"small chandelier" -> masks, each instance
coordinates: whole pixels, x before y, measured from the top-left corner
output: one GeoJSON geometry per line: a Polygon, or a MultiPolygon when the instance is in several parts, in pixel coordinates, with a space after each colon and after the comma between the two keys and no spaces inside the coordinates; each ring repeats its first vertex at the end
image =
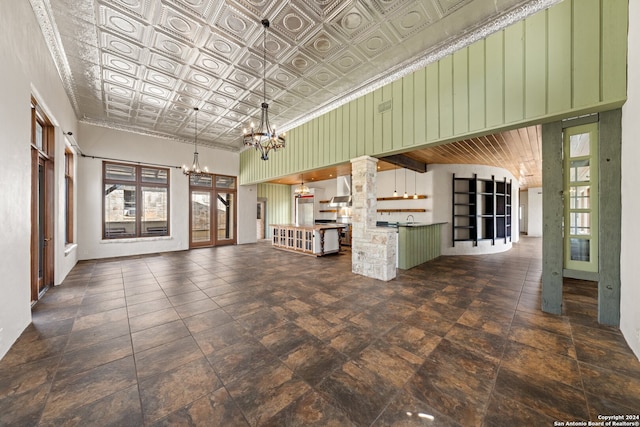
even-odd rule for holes
{"type": "Polygon", "coordinates": [[[276,127],[270,125],[268,115],[268,104],[266,101],[266,37],[267,29],[270,25],[269,20],[263,18],[261,22],[264,28],[263,35],[263,101],[261,105],[261,119],[259,127],[256,128],[253,122],[250,125],[250,130],[243,129],[243,142],[245,146],[254,147],[260,154],[262,160],[268,160],[268,155],[269,151],[285,147],[285,133],[278,135],[276,131],[276,127]]]}
{"type": "Polygon", "coordinates": [[[188,167],[184,164],[182,166],[183,173],[186,175],[208,173],[208,169],[205,165],[204,169],[200,167],[198,154],[197,147],[197,114],[200,108],[194,107],[195,115],[194,142],[195,144],[193,160],[192,166],[188,167]]]}
{"type": "Polygon", "coordinates": [[[297,187],[294,189],[294,193],[296,196],[300,196],[305,195],[310,193],[310,190],[308,186],[304,185],[303,177],[301,175],[301,184],[297,187]]]}

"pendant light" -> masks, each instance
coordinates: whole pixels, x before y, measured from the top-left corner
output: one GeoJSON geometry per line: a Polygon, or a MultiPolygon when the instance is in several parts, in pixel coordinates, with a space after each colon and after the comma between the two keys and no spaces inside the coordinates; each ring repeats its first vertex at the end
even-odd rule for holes
{"type": "Polygon", "coordinates": [[[195,174],[195,175],[203,173],[208,173],[208,167],[201,168],[199,162],[199,154],[197,148],[197,117],[199,109],[198,107],[194,107],[195,114],[194,139],[194,153],[192,165],[188,168],[184,163],[182,169],[184,174],[187,175],[195,174]]]}
{"type": "Polygon", "coordinates": [[[414,192],[413,199],[418,199],[417,190],[417,184],[416,186],[417,178],[417,172],[414,171],[414,192]]]}
{"type": "Polygon", "coordinates": [[[263,18],[261,22],[263,29],[263,101],[261,105],[261,119],[258,127],[252,122],[249,130],[243,128],[243,142],[245,146],[253,147],[260,152],[260,158],[265,161],[269,159],[268,155],[271,150],[275,151],[285,147],[285,133],[277,134],[276,127],[269,124],[268,108],[269,106],[266,100],[266,46],[267,30],[270,26],[269,20],[263,18]]]}
{"type": "Polygon", "coordinates": [[[394,188],[393,197],[397,197],[398,196],[397,187],[397,166],[398,165],[394,164],[394,188]]]}
{"type": "Polygon", "coordinates": [[[303,176],[302,174],[301,176],[301,184],[297,187],[294,189],[294,193],[296,196],[300,196],[305,195],[310,193],[310,190],[308,186],[304,185],[303,176]]]}
{"type": "Polygon", "coordinates": [[[407,187],[406,172],[406,168],[404,168],[405,184],[405,190],[403,196],[404,199],[408,199],[407,187]]]}

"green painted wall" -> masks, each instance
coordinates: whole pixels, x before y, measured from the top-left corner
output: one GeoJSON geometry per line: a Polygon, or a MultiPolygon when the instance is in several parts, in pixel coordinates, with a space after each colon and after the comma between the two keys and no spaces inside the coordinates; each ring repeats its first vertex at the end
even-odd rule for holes
{"type": "Polygon", "coordinates": [[[265,237],[269,239],[272,237],[272,233],[269,224],[288,224],[292,222],[291,217],[292,204],[291,187],[288,185],[272,184],[257,184],[257,197],[267,199],[266,212],[266,220],[267,228],[265,237]]]}
{"type": "Polygon", "coordinates": [[[620,107],[626,99],[626,64],[628,5],[627,0],[567,0],[489,36],[417,71],[291,130],[287,135],[287,148],[270,155],[270,161],[262,161],[253,149],[241,153],[240,184],[258,183],[306,170],[311,170],[346,162],[363,154],[379,156],[534,123],[546,122],[589,112],[604,111],[620,107]],[[391,101],[392,109],[379,114],[378,105],[391,101]]]}

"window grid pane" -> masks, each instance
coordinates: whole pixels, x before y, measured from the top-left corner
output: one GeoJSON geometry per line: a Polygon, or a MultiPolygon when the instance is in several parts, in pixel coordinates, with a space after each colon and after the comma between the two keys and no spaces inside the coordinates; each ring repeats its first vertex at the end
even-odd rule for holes
{"type": "Polygon", "coordinates": [[[216,188],[231,189],[235,189],[236,187],[236,179],[235,177],[223,176],[216,176],[216,188]]]}
{"type": "Polygon", "coordinates": [[[132,185],[110,184],[105,184],[105,197],[104,206],[105,210],[104,214],[105,222],[104,226],[105,230],[105,238],[131,237],[136,235],[136,187],[132,185]]]}
{"type": "Polygon", "coordinates": [[[168,171],[165,169],[143,168],[141,170],[141,181],[145,183],[149,183],[168,184],[168,171]]]}
{"type": "Polygon", "coordinates": [[[168,228],[167,214],[168,210],[167,201],[167,188],[151,187],[142,187],[142,194],[141,223],[142,233],[148,235],[166,235],[168,228]]]}
{"type": "Polygon", "coordinates": [[[581,133],[583,134],[572,135],[570,138],[570,157],[574,158],[575,157],[587,156],[590,155],[590,142],[589,133],[581,133]]]}
{"type": "Polygon", "coordinates": [[[192,242],[205,242],[210,240],[211,220],[211,196],[210,192],[198,192],[194,191],[192,194],[192,216],[191,220],[192,236],[192,242]]]}
{"type": "Polygon", "coordinates": [[[109,180],[124,181],[136,181],[136,167],[132,166],[116,164],[107,164],[105,170],[105,179],[109,180]]]}
{"type": "Polygon", "coordinates": [[[195,174],[189,176],[191,186],[211,188],[213,184],[212,177],[211,175],[195,175],[195,174]]]}

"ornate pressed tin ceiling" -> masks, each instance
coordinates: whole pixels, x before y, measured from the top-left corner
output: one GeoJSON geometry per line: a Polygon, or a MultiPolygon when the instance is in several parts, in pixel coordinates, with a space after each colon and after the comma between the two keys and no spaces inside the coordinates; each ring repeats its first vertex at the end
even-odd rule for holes
{"type": "Polygon", "coordinates": [[[280,129],[289,129],[414,70],[552,4],[556,0],[262,0],[30,0],[76,113],[82,122],[191,142],[193,135],[193,107],[199,107],[199,140],[203,145],[235,151],[242,150],[241,130],[251,121],[258,121],[262,99],[262,17],[272,21],[267,43],[267,101],[270,105],[270,120],[280,129]]]}

